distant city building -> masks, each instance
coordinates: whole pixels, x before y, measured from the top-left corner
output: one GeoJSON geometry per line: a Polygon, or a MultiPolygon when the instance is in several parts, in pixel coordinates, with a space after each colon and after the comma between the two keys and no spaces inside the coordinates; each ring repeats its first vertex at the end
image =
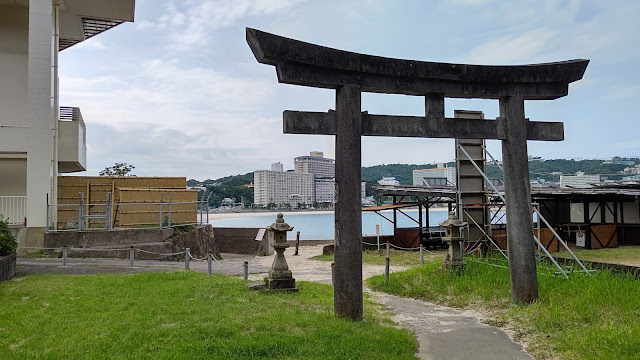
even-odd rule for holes
{"type": "Polygon", "coordinates": [[[335,180],[328,178],[315,178],[315,201],[319,203],[326,203],[335,204],[335,180]]]}
{"type": "Polygon", "coordinates": [[[299,156],[294,159],[294,170],[284,171],[282,163],[278,162],[271,165],[271,171],[265,170],[258,170],[254,172],[254,203],[264,206],[271,204],[278,206],[286,204],[292,207],[296,207],[300,204],[311,206],[314,202],[335,205],[335,160],[324,157],[322,152],[312,151],[309,156],[299,156]]]}
{"type": "Polygon", "coordinates": [[[456,167],[437,167],[439,168],[413,170],[413,186],[456,186],[456,167]]]}
{"type": "Polygon", "coordinates": [[[528,158],[529,161],[544,161],[544,159],[543,159],[539,156],[535,156],[529,155],[528,158]]]}
{"type": "Polygon", "coordinates": [[[328,203],[334,206],[335,202],[335,160],[323,157],[323,152],[317,151],[311,151],[309,156],[299,156],[294,159],[294,168],[296,173],[309,173],[314,175],[315,187],[316,192],[315,197],[315,202],[324,204],[328,203]]]}
{"type": "Polygon", "coordinates": [[[323,152],[316,151],[312,151],[309,156],[299,156],[294,159],[294,170],[298,173],[310,173],[319,178],[335,178],[335,160],[323,157],[323,152]]]}
{"type": "Polygon", "coordinates": [[[396,180],[395,177],[384,177],[380,180],[376,182],[381,185],[397,185],[401,184],[396,180]]]}
{"type": "Polygon", "coordinates": [[[361,184],[361,200],[367,199],[366,198],[366,182],[362,181],[361,184]]]}
{"type": "Polygon", "coordinates": [[[284,172],[282,163],[278,162],[271,164],[271,171],[284,172]]]}
{"type": "Polygon", "coordinates": [[[560,175],[560,187],[579,188],[589,188],[594,186],[592,185],[597,185],[601,184],[601,179],[600,175],[587,175],[583,172],[577,172],[576,175],[560,175]]]}
{"type": "MultiPolygon", "coordinates": [[[[288,205],[295,208],[299,204],[312,205],[315,200],[315,183],[313,174],[267,170],[258,170],[254,172],[254,203],[265,206],[269,204],[274,204],[277,206],[288,205]]],[[[276,163],[271,168],[281,169],[283,165],[276,163]]]]}
{"type": "Polygon", "coordinates": [[[186,189],[188,190],[205,191],[208,189],[204,186],[187,186],[186,189]]]}

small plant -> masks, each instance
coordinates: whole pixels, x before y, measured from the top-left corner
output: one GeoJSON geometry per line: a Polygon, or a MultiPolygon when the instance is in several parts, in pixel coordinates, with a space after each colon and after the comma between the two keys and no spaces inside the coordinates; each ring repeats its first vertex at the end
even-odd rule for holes
{"type": "Polygon", "coordinates": [[[16,251],[17,247],[17,242],[15,238],[11,232],[8,226],[8,219],[6,219],[0,214],[0,256],[5,256],[10,254],[16,251]]]}

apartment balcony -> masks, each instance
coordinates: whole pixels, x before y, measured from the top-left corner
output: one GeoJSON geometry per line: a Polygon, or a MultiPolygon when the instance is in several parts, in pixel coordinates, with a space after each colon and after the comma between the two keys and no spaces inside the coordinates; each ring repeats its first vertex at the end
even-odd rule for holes
{"type": "Polygon", "coordinates": [[[75,107],[60,107],[60,118],[58,122],[58,173],[66,173],[77,172],[86,170],[86,126],[84,122],[79,108],[75,107]]]}

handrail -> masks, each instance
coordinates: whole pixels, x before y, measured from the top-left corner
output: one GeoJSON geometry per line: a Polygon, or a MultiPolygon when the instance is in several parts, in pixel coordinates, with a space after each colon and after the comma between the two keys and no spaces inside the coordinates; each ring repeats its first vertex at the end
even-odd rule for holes
{"type": "Polygon", "coordinates": [[[6,221],[7,219],[9,225],[15,225],[24,224],[26,220],[26,196],[0,196],[0,214],[6,221]]]}

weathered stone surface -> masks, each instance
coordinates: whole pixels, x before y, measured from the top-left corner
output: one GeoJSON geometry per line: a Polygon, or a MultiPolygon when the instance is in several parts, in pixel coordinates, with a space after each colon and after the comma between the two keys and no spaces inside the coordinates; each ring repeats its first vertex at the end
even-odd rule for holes
{"type": "Polygon", "coordinates": [[[508,139],[502,141],[502,152],[504,175],[504,184],[507,215],[507,236],[512,302],[517,304],[522,303],[530,303],[538,298],[538,287],[535,254],[535,244],[532,236],[533,232],[531,200],[526,135],[526,122],[524,110],[524,101],[522,97],[514,96],[500,100],[500,125],[505,129],[508,139]]]}
{"type": "Polygon", "coordinates": [[[199,226],[188,232],[177,235],[171,241],[174,248],[174,252],[182,251],[189,247],[192,256],[198,258],[205,258],[210,250],[211,250],[216,258],[220,258],[220,251],[219,251],[213,229],[211,225],[206,225],[202,226],[199,226]]]}
{"type": "MultiPolygon", "coordinates": [[[[506,139],[506,134],[498,125],[498,121],[494,120],[455,118],[444,118],[432,117],[379,115],[362,112],[362,136],[383,136],[433,138],[501,139],[506,139]]],[[[336,135],[337,127],[335,111],[323,112],[310,112],[285,110],[283,114],[284,126],[283,132],[290,134],[309,134],[336,135]]],[[[564,141],[564,128],[562,122],[543,122],[526,120],[527,140],[564,141]]]]}
{"type": "Polygon", "coordinates": [[[335,246],[333,245],[327,245],[323,247],[323,255],[333,255],[335,252],[335,246]]]}
{"type": "Polygon", "coordinates": [[[248,254],[253,255],[259,253],[263,243],[255,240],[257,234],[260,229],[258,228],[223,228],[215,227],[213,229],[219,251],[225,253],[248,254]]]}
{"type": "Polygon", "coordinates": [[[8,255],[0,257],[0,281],[6,281],[11,279],[15,276],[16,272],[16,252],[8,255]]]}
{"type": "Polygon", "coordinates": [[[588,60],[573,60],[553,63],[509,66],[494,66],[442,63],[397,59],[362,54],[325,47],[264,32],[254,29],[246,28],[246,39],[258,62],[277,66],[278,81],[290,84],[317,87],[336,88],[346,85],[356,85],[366,92],[375,92],[408,94],[412,95],[439,94],[449,97],[497,98],[509,95],[517,91],[527,99],[553,99],[567,95],[568,84],[581,79],[588,64],[588,60]]]}
{"type": "Polygon", "coordinates": [[[336,192],[335,217],[334,292],[334,310],[336,315],[358,321],[363,317],[362,270],[362,226],[361,203],[361,92],[359,88],[352,86],[340,87],[336,92],[337,133],[335,145],[336,163],[335,170],[336,192]]]}

